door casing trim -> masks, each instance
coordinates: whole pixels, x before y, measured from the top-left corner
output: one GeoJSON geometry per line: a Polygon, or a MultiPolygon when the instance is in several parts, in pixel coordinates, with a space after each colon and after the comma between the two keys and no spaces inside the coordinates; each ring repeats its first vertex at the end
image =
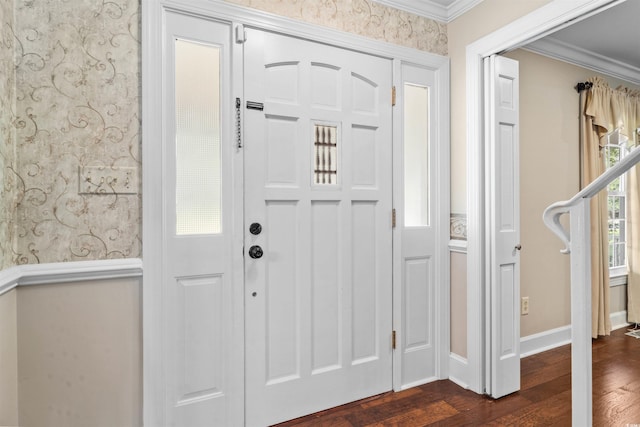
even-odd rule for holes
{"type": "MultiPolygon", "coordinates": [[[[469,378],[465,379],[469,388],[477,393],[484,393],[487,355],[486,351],[491,339],[485,320],[485,314],[489,308],[485,299],[485,290],[489,280],[487,267],[489,261],[485,255],[489,251],[487,237],[489,226],[485,219],[487,189],[485,187],[485,170],[483,121],[484,111],[482,59],[491,55],[514,49],[543,37],[570,24],[574,19],[580,19],[602,7],[626,0],[577,0],[569,2],[565,0],[555,0],[466,46],[466,107],[467,129],[466,137],[467,159],[467,289],[467,357],[469,378]]],[[[489,170],[487,174],[495,174],[495,170],[489,170]]]]}
{"type": "MultiPolygon", "coordinates": [[[[162,151],[157,148],[163,137],[160,122],[164,105],[162,97],[163,77],[161,71],[164,52],[162,19],[164,11],[169,10],[228,23],[233,32],[242,25],[280,33],[387,58],[393,61],[393,81],[397,86],[400,77],[396,72],[404,61],[433,71],[437,74],[438,106],[438,164],[443,166],[438,172],[439,182],[437,188],[439,210],[436,219],[439,229],[437,247],[436,280],[441,286],[436,305],[440,309],[436,316],[440,331],[448,331],[438,336],[439,353],[437,369],[441,378],[448,376],[449,343],[449,289],[448,252],[449,232],[449,94],[449,58],[310,24],[230,4],[220,0],[161,0],[142,2],[142,145],[143,169],[142,220],[144,256],[143,293],[143,420],[145,425],[165,426],[162,339],[163,296],[159,285],[162,281],[163,231],[164,218],[160,214],[165,198],[161,184],[164,160],[162,151]]],[[[243,174],[242,151],[237,149],[233,157],[233,208],[235,212],[243,213],[243,174]]],[[[244,307],[241,301],[234,302],[234,309],[239,311],[238,324],[234,326],[236,341],[232,346],[244,346],[244,307]]],[[[234,257],[232,273],[235,288],[240,290],[238,295],[243,296],[243,267],[242,256],[234,257]]],[[[232,225],[234,253],[242,254],[243,236],[242,214],[232,225]]],[[[231,54],[233,69],[242,69],[242,45],[234,42],[231,54]]],[[[242,79],[232,77],[232,98],[243,98],[242,79]]],[[[400,116],[393,112],[393,127],[398,128],[402,123],[400,116]]],[[[398,192],[396,175],[402,172],[394,168],[394,192],[398,192]]],[[[394,130],[393,144],[395,153],[399,141],[394,130]]],[[[243,369],[243,357],[239,358],[239,363],[231,369],[243,369]]],[[[235,407],[230,410],[242,412],[243,408],[235,407]]],[[[398,305],[394,302],[394,318],[398,305]]]]}

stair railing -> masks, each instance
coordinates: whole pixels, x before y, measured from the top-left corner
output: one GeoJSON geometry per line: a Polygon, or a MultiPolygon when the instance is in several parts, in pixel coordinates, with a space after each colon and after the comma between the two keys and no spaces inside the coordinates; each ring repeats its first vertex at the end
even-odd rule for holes
{"type": "Polygon", "coordinates": [[[560,252],[571,255],[570,269],[571,281],[571,332],[572,340],[571,361],[572,383],[572,426],[592,426],[592,370],[591,295],[590,200],[598,193],[640,161],[640,147],[636,147],[617,164],[608,170],[568,201],[557,202],[551,205],[544,211],[543,222],[562,240],[566,247],[560,252]],[[560,224],[560,217],[566,213],[570,215],[569,232],[560,224]]]}

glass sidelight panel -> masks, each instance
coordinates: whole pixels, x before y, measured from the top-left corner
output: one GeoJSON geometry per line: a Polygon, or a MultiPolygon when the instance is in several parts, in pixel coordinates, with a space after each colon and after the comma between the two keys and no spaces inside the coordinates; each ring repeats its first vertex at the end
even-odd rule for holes
{"type": "Polygon", "coordinates": [[[175,102],[176,124],[176,235],[209,234],[221,233],[220,135],[220,48],[182,40],[175,40],[175,102]]]}
{"type": "Polygon", "coordinates": [[[430,194],[429,163],[429,87],[412,84],[404,83],[404,178],[405,226],[426,226],[430,224],[430,213],[429,198],[430,194]]]}
{"type": "Polygon", "coordinates": [[[337,126],[331,126],[314,124],[314,184],[337,184],[337,167],[338,159],[337,140],[338,130],[337,126]]]}

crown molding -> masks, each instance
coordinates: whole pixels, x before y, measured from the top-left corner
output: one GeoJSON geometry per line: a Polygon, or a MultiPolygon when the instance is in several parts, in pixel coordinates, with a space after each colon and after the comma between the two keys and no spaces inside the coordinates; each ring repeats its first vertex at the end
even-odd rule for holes
{"type": "Polygon", "coordinates": [[[457,0],[448,7],[448,18],[447,23],[452,21],[468,11],[483,1],[484,0],[457,0]]]}
{"type": "Polygon", "coordinates": [[[446,7],[430,0],[373,0],[376,2],[397,9],[406,11],[414,14],[442,22],[448,23],[469,10],[481,2],[483,0],[456,0],[446,7]]]}
{"type": "Polygon", "coordinates": [[[588,50],[559,40],[552,37],[547,37],[529,44],[522,48],[522,49],[555,59],[560,60],[613,77],[635,84],[640,85],[640,68],[628,64],[593,52],[588,50]]]}

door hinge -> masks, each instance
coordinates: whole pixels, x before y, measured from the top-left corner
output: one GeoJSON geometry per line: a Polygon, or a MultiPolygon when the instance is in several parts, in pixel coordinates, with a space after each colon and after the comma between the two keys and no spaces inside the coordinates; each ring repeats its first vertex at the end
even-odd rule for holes
{"type": "Polygon", "coordinates": [[[391,102],[392,106],[395,106],[396,104],[396,87],[394,86],[392,87],[391,96],[391,102]]]}
{"type": "Polygon", "coordinates": [[[396,210],[394,207],[392,210],[392,228],[395,228],[396,226],[396,210]]]}
{"type": "Polygon", "coordinates": [[[392,332],[392,349],[396,349],[396,332],[394,329],[392,332]]]}

